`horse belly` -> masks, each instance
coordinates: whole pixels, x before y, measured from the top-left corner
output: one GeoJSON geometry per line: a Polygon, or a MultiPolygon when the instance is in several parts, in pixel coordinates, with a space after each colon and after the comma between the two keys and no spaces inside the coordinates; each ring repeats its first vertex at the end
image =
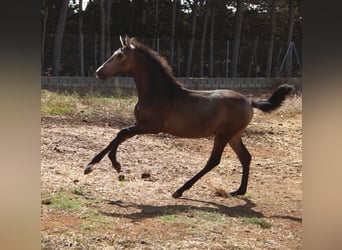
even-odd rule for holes
{"type": "Polygon", "coordinates": [[[175,128],[170,129],[166,132],[168,133],[179,137],[188,138],[198,138],[209,137],[215,133],[215,130],[210,129],[206,128],[207,129],[197,128],[193,126],[189,127],[175,128]]]}
{"type": "Polygon", "coordinates": [[[209,115],[203,114],[197,116],[193,114],[195,112],[190,112],[187,114],[175,115],[171,117],[165,122],[164,126],[165,132],[176,136],[190,138],[195,138],[208,137],[214,134],[217,126],[217,119],[214,114],[209,115]]]}

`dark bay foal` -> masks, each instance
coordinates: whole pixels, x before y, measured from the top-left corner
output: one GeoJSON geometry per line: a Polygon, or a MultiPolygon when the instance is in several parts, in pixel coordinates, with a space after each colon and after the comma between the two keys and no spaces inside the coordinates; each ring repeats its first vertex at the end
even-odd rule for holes
{"type": "Polygon", "coordinates": [[[281,85],[267,100],[259,101],[254,101],[239,93],[229,90],[200,91],[187,89],[174,77],[166,60],[154,51],[132,38],[127,37],[120,37],[122,47],[115,51],[112,56],[97,69],[97,77],[103,80],[126,72],[134,77],[138,94],[138,101],[134,110],[136,121],[132,126],[121,130],[110,144],[93,158],[85,169],[84,174],[90,173],[98,162],[108,153],[113,166],[120,173],[121,167],[116,158],[116,152],[119,145],[127,139],[139,134],[155,134],[163,132],[181,137],[192,138],[208,137],[214,134],[214,145],[210,156],[204,168],[172,194],[174,198],[181,197],[184,191],[191,188],[195,182],[219,164],[225,146],[229,144],[237,155],[242,165],[243,170],[241,183],[239,188],[230,194],[235,195],[241,195],[246,194],[251,156],[240,138],[253,116],[253,107],[266,112],[270,112],[280,107],[286,96],[292,92],[293,87],[289,85],[281,85]]]}

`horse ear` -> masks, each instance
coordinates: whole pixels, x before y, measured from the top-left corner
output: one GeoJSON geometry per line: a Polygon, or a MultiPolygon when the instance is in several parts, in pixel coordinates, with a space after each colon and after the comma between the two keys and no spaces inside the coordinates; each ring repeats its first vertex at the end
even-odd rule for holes
{"type": "Polygon", "coordinates": [[[119,36],[122,47],[127,46],[131,49],[135,49],[135,45],[131,42],[131,38],[127,35],[126,34],[123,38],[121,35],[119,36]]]}
{"type": "Polygon", "coordinates": [[[134,44],[132,42],[131,44],[131,40],[128,45],[130,49],[135,49],[136,48],[134,44]]]}
{"type": "Polygon", "coordinates": [[[131,46],[130,37],[127,35],[126,34],[124,39],[125,41],[125,45],[129,47],[129,48],[133,48],[131,46]]]}
{"type": "Polygon", "coordinates": [[[128,47],[131,49],[135,49],[136,47],[134,44],[135,40],[136,42],[135,38],[130,38],[127,36],[126,35],[127,43],[128,47]]]}
{"type": "Polygon", "coordinates": [[[125,41],[127,40],[123,39],[123,37],[121,35],[119,36],[122,47],[126,46],[125,45],[125,41]]]}

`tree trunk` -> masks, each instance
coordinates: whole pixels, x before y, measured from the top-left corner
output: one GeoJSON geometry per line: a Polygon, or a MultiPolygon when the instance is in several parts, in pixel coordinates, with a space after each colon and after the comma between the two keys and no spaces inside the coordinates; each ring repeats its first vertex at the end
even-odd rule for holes
{"type": "Polygon", "coordinates": [[[79,53],[80,59],[80,76],[83,77],[84,75],[84,62],[83,45],[83,13],[82,6],[83,0],[79,0],[79,43],[80,49],[79,53]]]}
{"type": "Polygon", "coordinates": [[[234,37],[233,46],[232,65],[232,77],[237,77],[237,71],[239,55],[240,42],[241,36],[242,25],[243,19],[244,5],[244,1],[240,0],[237,0],[237,8],[235,16],[235,24],[234,37]]]}
{"type": "Polygon", "coordinates": [[[158,50],[158,43],[157,39],[159,34],[158,35],[159,18],[159,0],[155,0],[156,4],[155,2],[155,15],[154,32],[153,30],[154,36],[152,48],[155,50],[158,50]]]}
{"type": "Polygon", "coordinates": [[[177,42],[177,76],[181,76],[182,74],[182,70],[181,72],[182,68],[181,65],[182,61],[181,63],[182,59],[182,55],[181,57],[182,52],[180,44],[180,39],[178,39],[177,42]]]}
{"type": "Polygon", "coordinates": [[[177,4],[179,0],[173,0],[172,18],[171,31],[171,37],[170,54],[170,63],[171,67],[173,67],[174,59],[174,46],[175,32],[176,14],[177,4]]]}
{"type": "Polygon", "coordinates": [[[289,45],[292,40],[293,33],[294,19],[294,10],[295,12],[294,4],[294,0],[288,0],[289,5],[288,9],[289,8],[288,26],[288,31],[287,46],[289,45]]]}
{"type": "Polygon", "coordinates": [[[111,16],[111,12],[112,0],[107,0],[106,4],[105,17],[105,35],[106,43],[105,47],[106,53],[106,58],[110,57],[112,53],[111,48],[111,44],[110,40],[111,36],[110,34],[111,16]]]}
{"type": "Polygon", "coordinates": [[[53,76],[59,76],[61,65],[61,58],[62,46],[64,31],[67,16],[67,12],[69,3],[69,0],[64,0],[61,7],[61,10],[57,27],[54,41],[53,58],[53,76]]]}
{"type": "Polygon", "coordinates": [[[279,49],[278,54],[276,58],[275,69],[275,73],[276,71],[275,76],[278,78],[280,75],[280,66],[279,66],[281,62],[280,60],[281,60],[282,51],[283,51],[281,47],[279,47],[279,49]]]}
{"type": "MultiPolygon", "coordinates": [[[[292,41],[293,32],[294,20],[294,10],[295,12],[294,4],[294,0],[290,0],[288,1],[289,5],[288,9],[289,7],[288,31],[287,46],[289,46],[292,41]]],[[[290,78],[292,73],[292,61],[293,47],[291,46],[289,50],[288,57],[286,61],[286,66],[287,78],[290,78]]]]}
{"type": "Polygon", "coordinates": [[[155,30],[154,32],[156,38],[158,35],[159,18],[159,0],[155,0],[156,4],[155,5],[155,30]]]}
{"type": "Polygon", "coordinates": [[[214,66],[214,32],[215,14],[215,8],[212,8],[211,11],[211,24],[210,41],[210,59],[209,72],[209,76],[212,77],[214,76],[213,72],[214,66]]]}
{"type": "Polygon", "coordinates": [[[42,36],[41,53],[41,73],[44,74],[45,70],[45,47],[46,31],[46,27],[48,15],[48,7],[46,6],[44,14],[43,28],[42,32],[42,36]]]}
{"type": "Polygon", "coordinates": [[[247,77],[250,77],[252,69],[253,64],[254,65],[256,69],[258,66],[256,60],[256,56],[257,48],[259,40],[259,36],[257,36],[254,44],[253,51],[249,66],[248,70],[247,77]]]}
{"type": "Polygon", "coordinates": [[[271,77],[272,69],[272,64],[274,45],[274,39],[276,28],[276,13],[277,15],[276,8],[276,1],[274,0],[271,3],[271,7],[270,11],[271,13],[270,28],[270,32],[269,45],[267,57],[266,66],[266,77],[271,77]]]}
{"type": "Polygon", "coordinates": [[[202,35],[201,41],[200,54],[200,77],[204,77],[204,58],[205,46],[206,38],[207,28],[208,20],[210,12],[209,8],[207,8],[205,12],[204,23],[202,35]]]}
{"type": "Polygon", "coordinates": [[[100,3],[100,58],[102,64],[105,60],[105,16],[104,1],[106,0],[101,0],[100,3]]]}
{"type": "Polygon", "coordinates": [[[192,66],[192,58],[194,43],[196,27],[197,17],[198,4],[198,0],[194,0],[192,10],[192,25],[191,34],[191,38],[189,42],[189,47],[187,61],[186,73],[186,77],[190,77],[192,66]]]}
{"type": "Polygon", "coordinates": [[[142,27],[145,27],[146,19],[146,5],[145,7],[146,3],[145,5],[145,0],[143,1],[142,16],[142,20],[141,18],[142,23],[142,27]]]}
{"type": "Polygon", "coordinates": [[[98,36],[99,35],[95,34],[94,41],[94,69],[93,71],[95,72],[98,66],[98,56],[97,58],[98,52],[98,36]]]}

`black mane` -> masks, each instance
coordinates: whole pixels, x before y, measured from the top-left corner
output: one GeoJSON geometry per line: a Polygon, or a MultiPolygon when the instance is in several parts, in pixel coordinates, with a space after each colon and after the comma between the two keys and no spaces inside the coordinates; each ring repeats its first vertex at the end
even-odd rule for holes
{"type": "Polygon", "coordinates": [[[180,87],[184,86],[178,81],[177,80],[173,74],[171,66],[168,64],[167,60],[155,51],[154,51],[147,46],[139,42],[134,38],[130,38],[130,43],[136,47],[139,51],[141,53],[145,56],[158,71],[163,73],[163,77],[165,77],[165,81],[166,80],[173,85],[180,87]]]}

